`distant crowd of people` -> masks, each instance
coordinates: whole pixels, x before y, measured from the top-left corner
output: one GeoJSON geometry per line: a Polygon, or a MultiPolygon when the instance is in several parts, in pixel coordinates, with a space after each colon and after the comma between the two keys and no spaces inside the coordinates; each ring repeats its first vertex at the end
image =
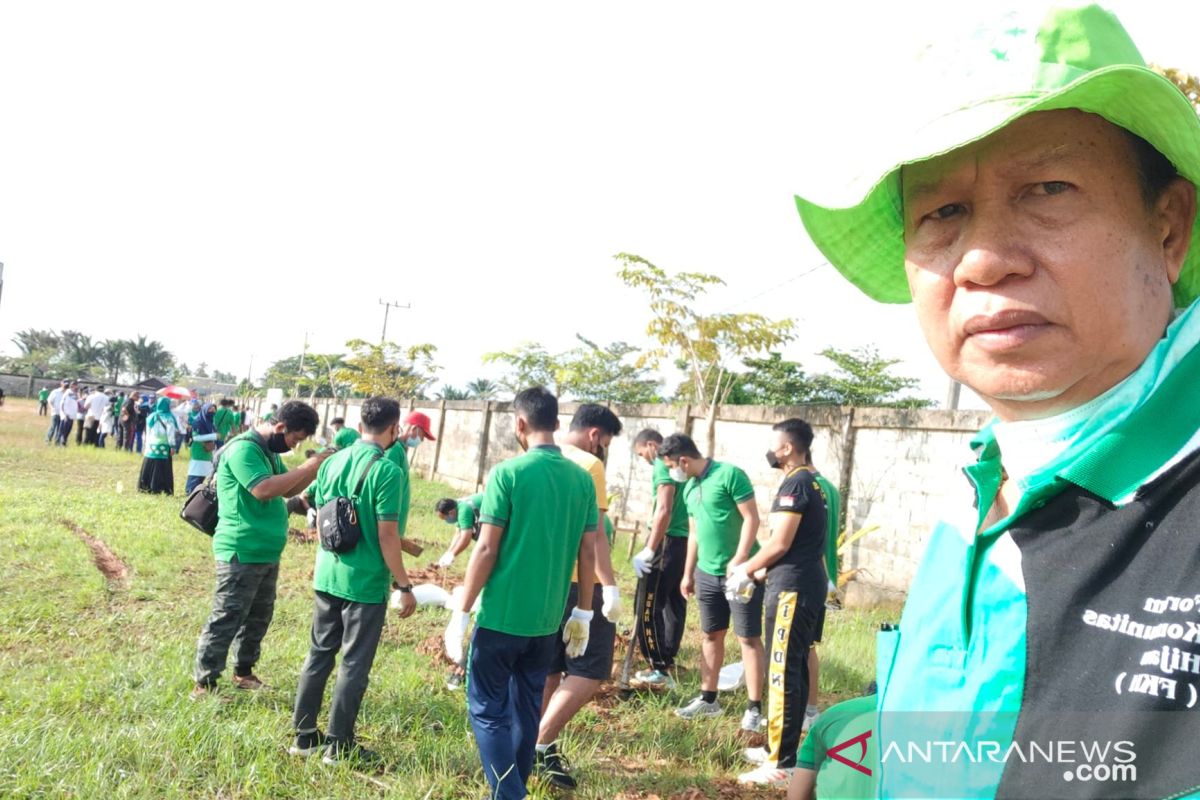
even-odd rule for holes
{"type": "MultiPolygon", "coordinates": [[[[174,494],[173,458],[181,454],[185,445],[189,447],[189,462],[185,491],[189,492],[213,472],[213,453],[232,437],[249,429],[256,419],[248,407],[226,397],[216,403],[187,398],[173,404],[170,398],[151,394],[111,390],[102,385],[91,387],[65,378],[56,389],[43,388],[38,395],[38,414],[52,418],[45,436],[46,443],[66,447],[73,437],[76,444],[105,448],[110,437],[114,437],[117,450],[141,454],[143,458],[138,487],[141,492],[174,494]]],[[[264,420],[271,419],[276,407],[262,416],[264,420]]]]}

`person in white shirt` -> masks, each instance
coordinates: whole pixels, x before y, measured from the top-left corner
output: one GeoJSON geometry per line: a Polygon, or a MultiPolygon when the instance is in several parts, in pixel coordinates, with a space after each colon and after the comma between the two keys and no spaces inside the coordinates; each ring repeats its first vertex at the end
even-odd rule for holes
{"type": "Polygon", "coordinates": [[[75,425],[76,419],[79,414],[79,404],[76,384],[72,383],[61,397],[58,405],[60,424],[56,439],[56,443],[61,446],[66,447],[72,429],[75,425]]]}
{"type": "Polygon", "coordinates": [[[86,443],[95,446],[100,446],[99,435],[100,424],[105,412],[111,401],[102,385],[97,390],[88,395],[86,407],[85,424],[86,443]]]}
{"type": "Polygon", "coordinates": [[[65,378],[59,386],[52,390],[48,398],[48,403],[51,414],[51,421],[45,437],[46,444],[56,443],[61,423],[60,410],[61,412],[61,400],[68,387],[69,383],[65,378]]]}
{"type": "Polygon", "coordinates": [[[174,446],[175,454],[179,453],[190,429],[189,418],[192,412],[199,410],[199,402],[194,400],[184,400],[175,406],[172,411],[176,424],[176,430],[174,446]]]}

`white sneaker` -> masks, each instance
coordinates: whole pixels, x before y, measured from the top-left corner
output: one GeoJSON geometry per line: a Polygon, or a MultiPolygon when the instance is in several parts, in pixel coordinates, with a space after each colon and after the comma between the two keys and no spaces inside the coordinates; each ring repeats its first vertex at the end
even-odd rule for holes
{"type": "Polygon", "coordinates": [[[776,787],[786,787],[790,779],[792,770],[788,769],[781,769],[774,766],[768,766],[764,765],[738,776],[738,784],[749,784],[766,785],[776,787]]]}
{"type": "Polygon", "coordinates": [[[677,709],[674,712],[677,717],[687,720],[714,717],[722,714],[722,707],[716,702],[709,703],[704,701],[701,696],[697,696],[685,706],[677,709]]]}
{"type": "Polygon", "coordinates": [[[767,760],[769,753],[765,747],[754,747],[743,750],[743,757],[748,762],[757,765],[761,765],[767,760]]]}
{"type": "Polygon", "coordinates": [[[765,721],[760,711],[753,709],[747,709],[744,713],[740,726],[742,730],[756,734],[765,723],[765,721]]]}
{"type": "Polygon", "coordinates": [[[802,726],[802,733],[807,733],[812,725],[820,717],[820,712],[817,712],[810,714],[806,711],[802,726]]]}

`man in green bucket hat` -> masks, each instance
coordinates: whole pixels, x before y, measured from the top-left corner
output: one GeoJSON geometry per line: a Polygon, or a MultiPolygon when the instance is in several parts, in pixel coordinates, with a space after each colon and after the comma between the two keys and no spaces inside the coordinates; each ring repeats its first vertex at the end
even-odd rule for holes
{"type": "Polygon", "coordinates": [[[919,106],[888,124],[886,153],[866,157],[869,174],[861,184],[807,187],[796,201],[808,234],[832,264],[867,295],[882,302],[913,302],[925,339],[947,374],[978,392],[997,417],[974,438],[961,500],[933,530],[898,629],[881,632],[877,664],[880,712],[875,732],[879,762],[870,766],[879,797],[1184,797],[1200,788],[1195,742],[1200,729],[1200,318],[1200,248],[1193,246],[1200,165],[1200,122],[1190,102],[1171,82],[1150,70],[1116,18],[1098,6],[1075,6],[1028,19],[1016,13],[924,54],[919,106]]]}

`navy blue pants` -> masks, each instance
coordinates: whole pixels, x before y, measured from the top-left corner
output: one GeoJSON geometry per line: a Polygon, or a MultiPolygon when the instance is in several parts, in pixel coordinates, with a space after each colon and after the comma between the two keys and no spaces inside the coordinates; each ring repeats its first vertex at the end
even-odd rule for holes
{"type": "Polygon", "coordinates": [[[541,712],[542,697],[547,675],[555,654],[555,633],[538,637],[521,637],[476,627],[473,635],[468,662],[468,712],[493,800],[520,800],[527,796],[526,783],[532,771],[541,712]]]}

